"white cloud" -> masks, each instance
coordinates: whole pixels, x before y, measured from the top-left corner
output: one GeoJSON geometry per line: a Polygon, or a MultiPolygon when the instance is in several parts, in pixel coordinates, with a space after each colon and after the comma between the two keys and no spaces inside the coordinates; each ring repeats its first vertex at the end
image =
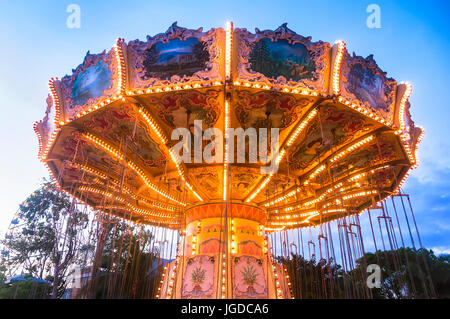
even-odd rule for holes
{"type": "Polygon", "coordinates": [[[442,246],[438,246],[436,247],[432,247],[431,249],[435,254],[436,255],[446,254],[450,254],[450,247],[442,246]]]}

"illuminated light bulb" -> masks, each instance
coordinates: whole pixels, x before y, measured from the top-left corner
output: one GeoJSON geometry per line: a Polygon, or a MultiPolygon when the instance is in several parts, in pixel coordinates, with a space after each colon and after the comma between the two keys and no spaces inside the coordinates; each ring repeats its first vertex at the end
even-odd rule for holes
{"type": "Polygon", "coordinates": [[[343,58],[345,51],[345,42],[340,40],[339,40],[334,43],[337,44],[337,51],[334,63],[332,74],[332,80],[333,94],[338,95],[340,90],[339,84],[340,82],[340,71],[343,58]]]}
{"type": "Polygon", "coordinates": [[[233,36],[233,26],[232,22],[227,21],[229,22],[226,22],[225,47],[225,75],[227,79],[231,79],[231,56],[232,52],[233,36]]]}

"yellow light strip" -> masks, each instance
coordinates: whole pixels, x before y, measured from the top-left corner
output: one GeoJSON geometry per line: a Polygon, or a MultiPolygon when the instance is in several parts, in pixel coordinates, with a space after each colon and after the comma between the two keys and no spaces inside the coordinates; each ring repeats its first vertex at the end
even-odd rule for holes
{"type": "Polygon", "coordinates": [[[385,119],[380,116],[379,116],[373,111],[364,106],[359,105],[359,104],[346,99],[339,95],[338,100],[339,102],[353,109],[361,114],[362,114],[369,117],[374,120],[384,125],[391,127],[393,127],[393,123],[389,122],[390,121],[385,121],[385,119]]]}
{"type": "Polygon", "coordinates": [[[169,153],[173,161],[182,180],[190,191],[196,196],[199,201],[203,201],[203,200],[186,179],[184,169],[180,164],[181,161],[179,157],[173,150],[174,149],[168,149],[169,153]]]}
{"type": "Polygon", "coordinates": [[[173,150],[173,149],[168,147],[167,142],[168,144],[168,139],[163,132],[159,126],[148,112],[142,108],[138,108],[139,112],[143,117],[146,122],[152,129],[157,135],[160,140],[160,143],[163,144],[169,153],[172,160],[175,165],[180,176],[183,181],[188,189],[196,196],[198,200],[203,201],[203,199],[199,195],[193,188],[192,186],[187,180],[183,166],[180,164],[181,160],[179,156],[173,150]]]}
{"type": "Polygon", "coordinates": [[[294,132],[289,138],[286,145],[289,147],[295,142],[299,135],[305,128],[314,117],[318,114],[318,110],[317,109],[313,109],[308,115],[297,127],[294,132]]]}
{"type": "Polygon", "coordinates": [[[300,192],[300,188],[296,188],[285,195],[280,196],[265,204],[263,205],[266,207],[271,206],[284,200],[293,196],[298,192],[300,192]]]}
{"type": "Polygon", "coordinates": [[[41,158],[41,156],[43,149],[43,143],[42,136],[39,131],[38,128],[38,123],[40,122],[35,122],[33,126],[33,129],[38,138],[38,158],[41,158]]]}
{"type": "Polygon", "coordinates": [[[276,85],[269,85],[264,82],[251,82],[243,80],[237,80],[232,83],[236,86],[259,89],[270,90],[287,93],[297,94],[305,96],[311,96],[315,97],[320,96],[327,96],[319,91],[310,90],[308,89],[300,88],[293,86],[289,86],[280,84],[276,85]]]}
{"type": "Polygon", "coordinates": [[[326,167],[327,166],[323,164],[318,167],[310,174],[306,180],[305,179],[304,185],[306,185],[323,171],[324,171],[326,167]]]}
{"type": "Polygon", "coordinates": [[[229,80],[231,76],[231,61],[232,57],[233,33],[233,23],[231,22],[227,22],[226,25],[226,44],[225,67],[226,65],[225,71],[226,79],[229,80]]]}
{"type": "MultiPolygon", "coordinates": [[[[304,214],[300,214],[300,217],[304,217],[306,216],[307,218],[301,221],[286,221],[282,222],[274,221],[269,221],[269,224],[273,226],[294,226],[306,223],[308,223],[311,218],[321,215],[319,211],[312,211],[304,214]]],[[[348,211],[344,208],[333,208],[335,209],[330,209],[323,211],[322,210],[322,214],[341,213],[345,213],[348,211]]],[[[294,215],[286,219],[294,218],[298,218],[294,215]]]]}
{"type": "MultiPolygon", "coordinates": [[[[223,170],[223,199],[225,202],[228,198],[228,182],[229,160],[229,145],[228,141],[230,124],[230,107],[228,99],[225,100],[224,121],[224,135],[225,140],[224,147],[224,157],[225,155],[223,170]]],[[[226,27],[226,60],[225,71],[226,79],[230,81],[231,75],[231,60],[232,56],[233,26],[232,22],[227,22],[226,27]]]]}
{"type": "MultiPolygon", "coordinates": [[[[287,148],[291,146],[313,118],[318,114],[318,110],[314,108],[308,115],[296,128],[292,134],[289,137],[286,143],[286,147],[281,150],[275,160],[277,165],[281,162],[284,157],[286,153],[287,148]]],[[[273,173],[271,173],[265,177],[263,181],[257,189],[247,198],[245,202],[249,202],[254,199],[259,192],[269,183],[273,176],[273,173]]]]}
{"type": "Polygon", "coordinates": [[[120,203],[124,203],[126,202],[123,198],[118,196],[114,196],[111,192],[108,192],[104,190],[101,190],[97,188],[86,186],[79,186],[78,189],[79,191],[84,192],[88,192],[97,194],[111,198],[115,197],[115,200],[119,201],[120,203]]]}
{"type": "Polygon", "coordinates": [[[125,90],[125,77],[126,73],[124,57],[123,55],[122,48],[123,39],[119,38],[116,42],[114,46],[115,55],[116,57],[118,77],[117,94],[121,95],[124,94],[125,90]]]}
{"type": "Polygon", "coordinates": [[[58,135],[59,131],[61,131],[62,130],[58,127],[55,127],[55,128],[49,138],[41,155],[40,160],[43,161],[47,159],[48,152],[50,152],[50,150],[55,142],[56,138],[58,135]]]}
{"type": "Polygon", "coordinates": [[[179,260],[178,262],[178,257],[177,257],[174,264],[171,274],[170,279],[168,285],[167,298],[165,299],[170,299],[172,296],[173,289],[176,272],[177,267],[179,260]]]}
{"type": "Polygon", "coordinates": [[[85,186],[81,186],[77,189],[82,192],[86,192],[98,194],[109,198],[113,198],[121,203],[125,204],[127,207],[139,215],[148,217],[149,216],[163,219],[164,220],[158,220],[158,222],[165,222],[164,219],[173,219],[177,217],[172,214],[165,213],[152,211],[143,208],[139,208],[126,201],[123,197],[116,196],[112,193],[97,188],[85,186]]]}
{"type": "Polygon", "coordinates": [[[348,154],[348,153],[353,152],[353,151],[374,140],[374,135],[371,135],[353,144],[343,151],[339,152],[338,154],[331,158],[330,162],[332,163],[338,160],[339,160],[348,154]]]}
{"type": "MultiPolygon", "coordinates": [[[[357,181],[358,180],[369,175],[373,174],[379,170],[385,169],[391,167],[388,165],[385,165],[378,167],[367,171],[362,173],[354,173],[349,176],[352,176],[345,181],[346,183],[351,182],[357,181]]],[[[295,195],[295,192],[300,192],[301,188],[295,188],[297,189],[291,191],[285,195],[280,195],[280,196],[273,199],[269,202],[264,204],[265,207],[273,206],[273,205],[291,197],[295,195]]],[[[295,207],[291,206],[285,208],[284,211],[293,211],[295,207]]],[[[302,206],[297,206],[298,209],[302,206]]]]}
{"type": "Polygon", "coordinates": [[[168,142],[168,140],[167,138],[157,123],[156,123],[148,112],[142,108],[139,108],[138,110],[141,115],[142,115],[146,122],[152,129],[156,134],[160,140],[160,142],[164,144],[165,146],[168,142]]]}
{"type": "MultiPolygon", "coordinates": [[[[405,91],[400,101],[398,116],[400,127],[395,133],[395,134],[400,136],[401,141],[403,145],[413,169],[418,166],[417,155],[416,157],[417,151],[417,145],[415,151],[412,150],[408,141],[406,129],[406,105],[412,93],[412,85],[408,82],[402,82],[401,84],[405,85],[406,87],[405,91]]],[[[421,140],[423,137],[422,132],[420,138],[421,140]]]]}
{"type": "Polygon", "coordinates": [[[341,66],[343,58],[345,51],[345,42],[341,40],[339,40],[334,43],[337,44],[337,51],[334,63],[333,69],[332,82],[333,90],[333,94],[338,95],[340,92],[340,74],[341,66]]]}
{"type": "MultiPolygon", "coordinates": [[[[158,209],[160,209],[175,212],[175,207],[167,205],[162,204],[157,201],[153,200],[149,200],[143,197],[134,194],[134,193],[128,186],[124,185],[123,187],[128,194],[133,197],[133,199],[145,202],[146,204],[158,209]]],[[[80,169],[104,179],[109,179],[109,181],[117,187],[119,186],[119,182],[111,177],[109,177],[104,173],[85,165],[77,163],[67,162],[72,166],[80,169]]]]}
{"type": "Polygon", "coordinates": [[[286,207],[284,208],[284,212],[287,212],[292,211],[295,209],[299,209],[311,207],[313,205],[321,201],[328,195],[335,190],[342,187],[343,183],[341,182],[337,184],[336,185],[329,188],[323,193],[318,197],[316,198],[303,203],[296,206],[292,206],[286,207]]]}
{"type": "Polygon", "coordinates": [[[54,108],[55,108],[55,112],[54,123],[55,128],[58,127],[61,115],[60,108],[60,100],[58,95],[56,91],[54,83],[59,80],[57,79],[59,78],[51,78],[49,81],[48,86],[49,84],[49,89],[51,96],[54,108]]]}
{"type": "Polygon", "coordinates": [[[150,180],[140,168],[136,166],[133,162],[129,161],[128,160],[127,165],[137,173],[148,187],[162,196],[166,198],[183,206],[186,206],[186,203],[183,202],[178,200],[173,196],[164,191],[158,189],[150,180]]]}
{"type": "Polygon", "coordinates": [[[276,228],[267,227],[265,228],[266,232],[271,232],[280,231],[284,229],[286,227],[276,228]]]}
{"type": "Polygon", "coordinates": [[[57,183],[57,179],[50,167],[48,163],[49,162],[43,162],[44,165],[49,173],[50,176],[52,180],[56,183],[57,183]]]}
{"type": "Polygon", "coordinates": [[[306,211],[302,211],[302,213],[298,214],[299,213],[289,214],[281,214],[283,215],[277,214],[271,214],[272,217],[277,220],[283,219],[300,218],[309,216],[314,214],[318,214],[320,212],[317,210],[308,210],[306,211]]]}
{"type": "Polygon", "coordinates": [[[408,140],[405,134],[401,134],[400,137],[400,139],[404,148],[408,158],[410,162],[413,166],[414,167],[416,162],[415,155],[415,154],[412,150],[408,142],[408,140]]]}
{"type": "MultiPolygon", "coordinates": [[[[85,186],[77,187],[79,191],[92,193],[101,195],[109,198],[113,198],[123,204],[131,210],[138,215],[145,217],[146,221],[157,223],[162,223],[174,225],[178,224],[176,220],[177,216],[165,213],[157,212],[142,208],[136,207],[127,201],[123,198],[118,196],[114,196],[111,192],[107,192],[103,190],[92,187],[85,186]],[[167,219],[173,219],[171,220],[167,219]]],[[[125,209],[125,207],[120,207],[120,209],[125,209]]]]}
{"type": "MultiPolygon", "coordinates": [[[[136,166],[137,165],[130,160],[126,161],[127,166],[133,170],[144,182],[148,187],[162,196],[168,199],[181,205],[186,206],[186,203],[178,200],[173,196],[166,192],[158,189],[150,180],[140,168],[136,166]]],[[[87,133],[82,135],[90,141],[97,145],[104,150],[120,161],[124,161],[124,157],[115,149],[100,139],[96,137],[89,133],[87,133]]]]}
{"type": "Polygon", "coordinates": [[[225,117],[224,121],[225,121],[224,125],[225,131],[225,141],[224,145],[225,151],[224,167],[223,178],[223,200],[226,201],[228,197],[228,179],[229,157],[229,145],[228,141],[229,127],[229,103],[227,99],[225,102],[225,117]]]}
{"type": "MultiPolygon", "coordinates": [[[[234,254],[236,253],[236,247],[235,232],[234,221],[232,218],[231,223],[231,253],[234,254]]],[[[260,236],[261,236],[261,234],[257,234],[260,236]]]]}
{"type": "Polygon", "coordinates": [[[246,202],[250,202],[264,187],[269,183],[273,176],[273,173],[272,173],[268,175],[270,176],[266,176],[264,180],[260,185],[250,196],[246,201],[246,202]]]}
{"type": "Polygon", "coordinates": [[[344,199],[342,200],[347,200],[360,197],[364,197],[365,196],[378,194],[378,191],[374,190],[370,190],[366,191],[362,191],[355,193],[349,194],[342,197],[344,199]]]}
{"type": "Polygon", "coordinates": [[[417,141],[415,145],[414,158],[415,156],[415,163],[412,168],[414,169],[418,167],[420,160],[418,154],[418,147],[420,143],[423,139],[425,135],[425,131],[424,128],[420,127],[419,127],[421,130],[421,132],[419,136],[418,137],[417,141]]]}
{"type": "Polygon", "coordinates": [[[394,188],[393,194],[398,194],[400,189],[406,181],[410,174],[411,170],[412,169],[408,169],[407,171],[400,182],[395,189],[394,188]]]}
{"type": "Polygon", "coordinates": [[[177,84],[161,86],[156,86],[149,88],[145,89],[141,89],[129,90],[126,92],[128,96],[131,96],[147,94],[154,94],[173,91],[187,90],[192,89],[205,88],[215,86],[220,86],[224,84],[223,81],[213,80],[215,81],[196,81],[189,84],[177,84]]]}
{"type": "Polygon", "coordinates": [[[406,112],[405,111],[406,105],[412,93],[412,85],[408,82],[402,82],[402,84],[406,85],[406,89],[401,99],[399,107],[399,113],[398,113],[400,128],[401,133],[405,130],[406,126],[405,120],[406,116],[406,112]]]}
{"type": "Polygon", "coordinates": [[[226,295],[226,271],[227,267],[226,262],[226,254],[223,254],[222,257],[222,290],[221,288],[222,299],[225,299],[226,295]]]}
{"type": "Polygon", "coordinates": [[[45,146],[37,157],[43,162],[47,157],[48,153],[53,145],[60,130],[60,124],[59,122],[61,114],[60,111],[60,101],[54,85],[54,82],[58,80],[58,78],[51,78],[48,84],[53,106],[55,109],[54,125],[54,129],[49,138],[45,146]]]}

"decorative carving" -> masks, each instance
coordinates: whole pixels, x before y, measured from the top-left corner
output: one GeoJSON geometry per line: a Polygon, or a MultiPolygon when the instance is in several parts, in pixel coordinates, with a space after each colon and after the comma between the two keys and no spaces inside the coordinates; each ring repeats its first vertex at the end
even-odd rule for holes
{"type": "Polygon", "coordinates": [[[220,115],[220,109],[218,99],[220,91],[211,89],[204,92],[193,90],[174,92],[158,97],[152,96],[148,97],[148,103],[157,108],[159,117],[172,128],[185,127],[192,128],[193,126],[194,120],[203,120],[203,129],[211,127],[216,123],[220,115]]]}
{"type": "Polygon", "coordinates": [[[298,98],[292,95],[284,94],[279,92],[265,91],[254,92],[247,90],[240,90],[236,92],[235,112],[236,116],[243,128],[252,127],[256,129],[268,127],[270,122],[270,127],[282,130],[289,126],[296,121],[303,108],[313,101],[309,98],[298,98]]]}
{"type": "Polygon", "coordinates": [[[55,128],[54,124],[55,110],[53,104],[53,100],[49,94],[46,100],[47,106],[44,118],[40,121],[35,123],[35,130],[38,135],[40,145],[40,149],[45,148],[49,141],[49,139],[55,128]]]}

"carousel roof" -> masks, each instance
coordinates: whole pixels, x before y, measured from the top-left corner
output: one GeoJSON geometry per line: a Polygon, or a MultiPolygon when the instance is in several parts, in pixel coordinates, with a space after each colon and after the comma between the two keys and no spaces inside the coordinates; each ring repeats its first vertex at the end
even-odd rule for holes
{"type": "MultiPolygon", "coordinates": [[[[411,120],[408,101],[412,89],[409,83],[399,84],[379,68],[372,56],[365,58],[347,53],[344,41],[338,41],[333,45],[296,34],[284,24],[274,31],[256,29],[253,34],[245,29],[233,29],[232,25],[207,31],[182,28],[174,23],[165,33],[129,42],[119,39],[112,49],[98,54],[87,54],[82,64],[61,79],[54,78],[49,81],[50,90],[45,118],[34,126],[39,139],[39,156],[60,188],[96,209],[144,223],[179,229],[184,226],[184,215],[187,208],[206,202],[244,202],[267,210],[266,230],[315,225],[344,215],[357,213],[398,191],[411,169],[418,165],[416,150],[424,131],[411,120]],[[261,174],[261,167],[268,164],[249,160],[249,148],[242,150],[223,148],[224,155],[246,155],[244,163],[219,162],[213,163],[182,162],[172,147],[179,141],[170,139],[174,129],[183,127],[193,130],[195,120],[201,120],[203,133],[209,128],[217,128],[226,134],[230,128],[278,128],[280,152],[270,158],[280,164],[277,173],[261,174]]],[[[201,152],[209,142],[203,141],[201,152]]]]}

